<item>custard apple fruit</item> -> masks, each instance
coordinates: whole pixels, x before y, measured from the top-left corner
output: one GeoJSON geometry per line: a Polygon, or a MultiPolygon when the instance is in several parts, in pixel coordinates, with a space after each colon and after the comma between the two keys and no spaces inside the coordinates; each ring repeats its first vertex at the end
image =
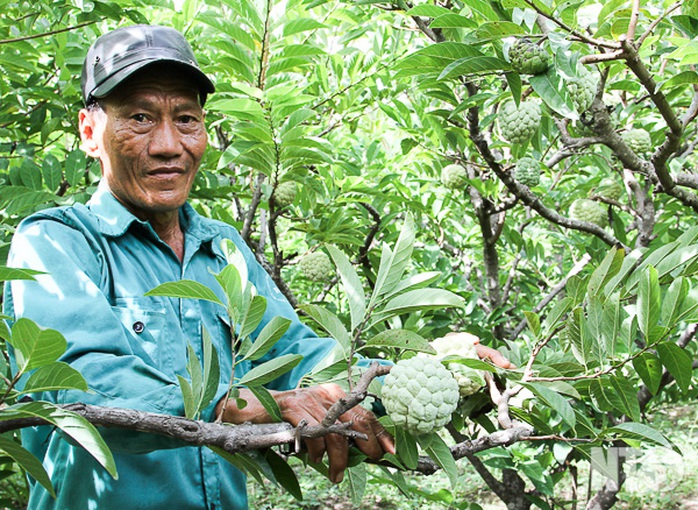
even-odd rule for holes
{"type": "Polygon", "coordinates": [[[541,120],[541,110],[539,104],[533,101],[522,101],[517,108],[513,101],[508,101],[502,105],[498,117],[498,123],[500,132],[503,138],[512,144],[525,144],[533,135],[539,127],[541,120]]]}
{"type": "Polygon", "coordinates": [[[649,152],[652,148],[652,144],[650,135],[645,129],[630,129],[622,134],[622,137],[626,144],[635,152],[639,154],[649,152]]]}
{"type": "MultiPolygon", "coordinates": [[[[479,359],[475,346],[479,341],[478,337],[467,333],[461,333],[457,335],[441,337],[431,342],[431,346],[437,351],[436,358],[442,359],[448,356],[456,356],[462,358],[479,359]]],[[[471,368],[461,363],[446,360],[446,366],[452,373],[455,378],[458,385],[460,398],[464,398],[475,393],[485,385],[485,381],[481,371],[476,369],[471,368]]]]}
{"type": "Polygon", "coordinates": [[[518,39],[512,46],[509,51],[509,58],[513,69],[521,74],[526,74],[535,75],[543,73],[547,70],[550,64],[550,56],[546,50],[534,43],[524,39],[518,39]]]}
{"type": "Polygon", "coordinates": [[[598,196],[609,200],[618,201],[622,195],[623,191],[623,187],[618,181],[618,180],[611,177],[605,177],[600,183],[595,190],[595,194],[598,196]]]}
{"type": "Polygon", "coordinates": [[[588,199],[577,199],[571,203],[569,211],[569,217],[575,220],[592,223],[597,225],[603,228],[607,226],[608,218],[606,209],[602,205],[595,201],[588,199]]]}
{"type": "Polygon", "coordinates": [[[450,164],[443,168],[441,174],[441,182],[446,188],[455,189],[463,188],[467,182],[468,177],[466,169],[462,166],[457,164],[450,164]]]}
{"type": "Polygon", "coordinates": [[[538,161],[532,158],[525,157],[517,161],[514,173],[514,178],[522,184],[531,187],[538,185],[540,182],[541,167],[538,161]]]}
{"type": "Polygon", "coordinates": [[[325,281],[335,275],[335,271],[333,265],[329,257],[326,253],[318,251],[307,254],[299,261],[299,267],[302,274],[308,279],[315,282],[325,281]]]}
{"type": "Polygon", "coordinates": [[[295,200],[297,193],[297,184],[293,181],[286,181],[277,185],[276,189],[274,191],[273,195],[275,203],[278,207],[285,207],[292,204],[295,200]]]}
{"type": "Polygon", "coordinates": [[[572,101],[575,106],[576,111],[581,114],[590,107],[597,92],[598,80],[598,76],[585,68],[581,67],[577,78],[572,79],[567,82],[567,87],[572,101]]]}
{"type": "Polygon", "coordinates": [[[450,371],[434,357],[416,357],[398,361],[385,378],[382,390],[382,403],[396,427],[403,428],[412,434],[419,435],[430,433],[442,427],[448,423],[458,404],[459,390],[456,380],[450,371]]]}

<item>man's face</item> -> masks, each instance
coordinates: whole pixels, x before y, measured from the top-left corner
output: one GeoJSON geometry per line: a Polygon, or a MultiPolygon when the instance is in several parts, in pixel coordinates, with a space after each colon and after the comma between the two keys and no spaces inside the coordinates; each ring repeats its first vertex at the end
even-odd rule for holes
{"type": "Polygon", "coordinates": [[[207,144],[207,135],[204,123],[204,113],[198,99],[197,89],[180,74],[159,66],[150,66],[122,84],[106,98],[100,101],[103,110],[81,110],[80,127],[84,148],[89,155],[99,158],[102,166],[103,177],[116,198],[138,217],[146,220],[162,214],[174,212],[186,201],[207,144]]]}

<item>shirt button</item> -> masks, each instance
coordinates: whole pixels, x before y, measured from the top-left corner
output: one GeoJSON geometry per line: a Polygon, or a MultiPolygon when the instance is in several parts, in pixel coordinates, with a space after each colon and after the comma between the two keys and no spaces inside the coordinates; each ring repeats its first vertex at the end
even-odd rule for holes
{"type": "Polygon", "coordinates": [[[134,323],[132,327],[135,333],[138,334],[142,333],[144,331],[145,327],[145,326],[142,321],[138,321],[134,323]]]}

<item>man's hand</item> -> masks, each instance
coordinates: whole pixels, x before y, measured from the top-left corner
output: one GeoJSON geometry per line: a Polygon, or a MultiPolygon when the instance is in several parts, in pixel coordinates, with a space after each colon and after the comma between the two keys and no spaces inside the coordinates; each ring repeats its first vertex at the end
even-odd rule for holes
{"type": "MultiPolygon", "coordinates": [[[[319,425],[325,417],[327,410],[345,394],[341,387],[335,384],[324,384],[312,387],[272,393],[280,409],[284,421],[296,427],[303,419],[309,425],[319,425]]],[[[368,440],[356,439],[356,446],[371,459],[377,460],[385,453],[395,453],[395,446],[393,438],[380,424],[373,414],[360,406],[356,406],[339,417],[340,422],[352,422],[352,429],[367,436],[368,440]]],[[[320,462],[327,451],[329,462],[329,479],[336,484],[342,481],[348,462],[349,443],[347,438],[338,434],[329,434],[323,437],[305,440],[310,460],[314,462],[320,462]]],[[[248,402],[244,409],[238,409],[234,399],[227,400],[224,409],[222,400],[217,407],[217,416],[222,411],[223,421],[239,424],[244,422],[261,423],[270,423],[272,419],[256,398],[247,389],[240,389],[240,397],[248,402]]]]}

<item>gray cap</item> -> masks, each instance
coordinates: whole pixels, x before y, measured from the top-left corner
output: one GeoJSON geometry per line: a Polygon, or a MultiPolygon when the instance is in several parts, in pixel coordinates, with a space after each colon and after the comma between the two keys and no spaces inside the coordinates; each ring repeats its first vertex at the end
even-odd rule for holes
{"type": "Polygon", "coordinates": [[[215,88],[212,82],[200,69],[191,47],[181,33],[170,27],[143,25],[135,25],[116,29],[105,34],[98,38],[89,49],[82,70],[81,84],[83,99],[87,106],[93,99],[105,97],[132,74],[149,65],[159,62],[170,62],[188,72],[199,88],[201,105],[205,104],[206,94],[214,92],[215,88]]]}

